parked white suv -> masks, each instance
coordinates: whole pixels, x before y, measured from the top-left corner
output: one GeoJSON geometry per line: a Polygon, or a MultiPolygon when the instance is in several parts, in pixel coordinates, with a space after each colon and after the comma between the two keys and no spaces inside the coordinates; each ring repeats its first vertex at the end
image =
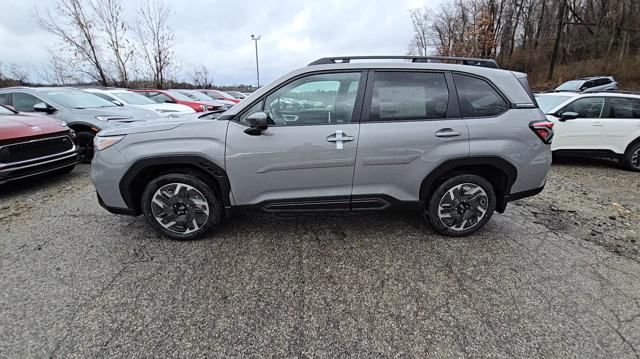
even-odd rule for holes
{"type": "Polygon", "coordinates": [[[640,94],[620,92],[605,92],[582,94],[572,94],[564,92],[539,94],[535,96],[540,107],[547,115],[548,119],[554,122],[554,137],[551,147],[552,153],[586,156],[619,158],[627,169],[634,171],[640,171],[640,94]]]}
{"type": "Polygon", "coordinates": [[[158,115],[166,117],[195,113],[195,110],[186,105],[171,103],[157,103],[138,93],[123,89],[95,89],[91,88],[84,90],[118,105],[132,106],[154,111],[158,113],[158,115]]]}

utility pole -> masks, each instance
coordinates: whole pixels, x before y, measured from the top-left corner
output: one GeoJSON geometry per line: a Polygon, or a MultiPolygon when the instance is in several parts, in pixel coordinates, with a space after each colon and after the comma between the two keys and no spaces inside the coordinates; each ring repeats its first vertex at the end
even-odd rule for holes
{"type": "Polygon", "coordinates": [[[258,40],[262,39],[261,38],[261,35],[256,36],[252,34],[251,37],[255,44],[255,49],[256,65],[257,85],[258,89],[260,86],[259,68],[258,53],[258,40]]]}

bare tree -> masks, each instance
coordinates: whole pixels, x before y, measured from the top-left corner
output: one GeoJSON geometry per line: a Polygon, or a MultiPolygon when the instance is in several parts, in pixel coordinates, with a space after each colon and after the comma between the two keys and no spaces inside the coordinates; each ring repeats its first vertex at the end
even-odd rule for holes
{"type": "Polygon", "coordinates": [[[60,39],[65,46],[64,51],[71,55],[68,66],[76,71],[79,75],[88,77],[104,86],[108,86],[108,78],[105,71],[104,65],[95,24],[88,13],[90,9],[85,0],[56,0],[54,12],[48,11],[42,15],[36,12],[36,20],[42,28],[60,39]]]}
{"type": "Polygon", "coordinates": [[[426,56],[428,52],[430,38],[431,22],[428,7],[418,8],[409,10],[410,17],[413,29],[413,37],[410,41],[408,51],[409,55],[415,55],[426,56]]]}
{"type": "Polygon", "coordinates": [[[106,40],[106,46],[110,50],[112,57],[109,61],[113,71],[117,76],[111,75],[113,82],[120,86],[127,87],[129,84],[129,67],[131,64],[134,52],[130,42],[127,37],[128,26],[123,15],[124,9],[122,5],[122,0],[95,0],[90,4],[95,14],[96,23],[104,35],[106,40]]]}
{"type": "Polygon", "coordinates": [[[203,65],[195,67],[191,79],[195,87],[200,88],[211,88],[213,85],[213,77],[209,73],[208,69],[203,65]]]}
{"type": "Polygon", "coordinates": [[[155,88],[163,88],[169,77],[173,69],[175,62],[174,45],[174,36],[167,24],[170,13],[167,3],[162,0],[150,1],[152,0],[145,0],[140,8],[138,12],[139,20],[136,24],[135,29],[137,35],[140,48],[142,49],[146,71],[153,82],[155,88]]]}

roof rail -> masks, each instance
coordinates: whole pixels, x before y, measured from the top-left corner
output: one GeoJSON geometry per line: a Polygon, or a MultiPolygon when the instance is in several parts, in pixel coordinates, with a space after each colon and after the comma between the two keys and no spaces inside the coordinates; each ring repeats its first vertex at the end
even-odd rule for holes
{"type": "Polygon", "coordinates": [[[494,59],[486,59],[462,57],[436,56],[344,56],[342,57],[329,57],[321,58],[310,63],[309,66],[316,65],[342,63],[350,63],[351,60],[371,60],[394,59],[399,59],[410,60],[414,63],[448,62],[460,62],[465,65],[479,66],[482,67],[494,68],[498,69],[499,67],[497,63],[494,59]]]}
{"type": "Polygon", "coordinates": [[[587,91],[581,92],[581,94],[585,94],[604,93],[612,93],[623,94],[640,95],[640,91],[624,90],[601,90],[599,91],[587,91]]]}

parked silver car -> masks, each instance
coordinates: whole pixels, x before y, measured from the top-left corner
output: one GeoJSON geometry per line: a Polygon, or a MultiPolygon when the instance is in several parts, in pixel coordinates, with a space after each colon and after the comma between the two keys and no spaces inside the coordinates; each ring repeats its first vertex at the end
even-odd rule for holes
{"type": "MultiPolygon", "coordinates": [[[[196,121],[158,123],[105,130],[96,139],[96,156],[92,168],[92,177],[101,205],[113,213],[136,215],[144,214],[151,226],[167,237],[178,239],[194,239],[215,228],[230,209],[256,209],[271,212],[377,211],[392,208],[411,208],[421,211],[436,232],[451,236],[467,235],[483,227],[495,211],[503,212],[510,201],[539,193],[543,188],[551,160],[550,145],[553,125],[538,108],[528,87],[526,74],[498,69],[494,60],[424,57],[399,57],[413,62],[384,62],[348,63],[354,58],[324,58],[275,80],[224,113],[207,115],[196,121]],[[452,61],[461,60],[472,65],[426,62],[439,60],[452,61]]],[[[364,57],[373,61],[381,57],[364,57]]]]}
{"type": "Polygon", "coordinates": [[[555,88],[555,91],[562,91],[585,92],[596,92],[612,90],[618,90],[618,84],[613,77],[609,76],[591,76],[568,81],[562,84],[555,88]]]}
{"type": "Polygon", "coordinates": [[[0,88],[0,104],[11,106],[18,112],[38,112],[66,122],[68,126],[77,133],[82,159],[90,162],[94,155],[93,138],[101,130],[125,123],[130,123],[138,121],[145,121],[159,117],[154,111],[120,106],[89,93],[73,88],[65,88],[43,87],[39,88],[21,87],[0,88]]]}

